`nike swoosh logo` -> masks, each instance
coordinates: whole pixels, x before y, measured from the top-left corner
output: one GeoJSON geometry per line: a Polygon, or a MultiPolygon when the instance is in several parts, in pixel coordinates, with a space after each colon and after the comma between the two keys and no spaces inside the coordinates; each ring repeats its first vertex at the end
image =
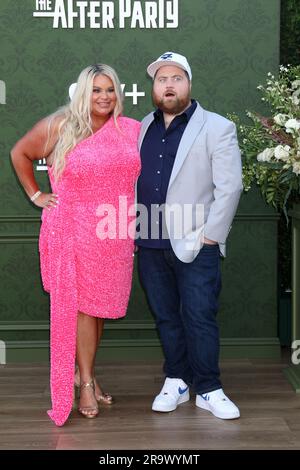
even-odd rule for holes
{"type": "Polygon", "coordinates": [[[187,387],[183,389],[180,387],[178,389],[179,394],[181,395],[187,391],[188,389],[188,387],[187,387]]]}

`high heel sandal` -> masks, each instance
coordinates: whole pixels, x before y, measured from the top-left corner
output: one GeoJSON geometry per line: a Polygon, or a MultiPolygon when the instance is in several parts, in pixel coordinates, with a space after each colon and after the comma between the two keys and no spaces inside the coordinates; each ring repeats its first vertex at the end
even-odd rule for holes
{"type": "MultiPolygon", "coordinates": [[[[99,409],[97,405],[95,406],[84,406],[78,407],[78,412],[83,416],[90,419],[95,418],[97,417],[99,413],[99,409]]],[[[80,391],[85,388],[90,387],[91,387],[94,393],[95,390],[94,381],[92,380],[89,382],[83,382],[80,386],[80,391]]]]}
{"type": "MultiPolygon", "coordinates": [[[[100,394],[96,394],[96,391],[95,394],[96,402],[101,403],[106,405],[110,405],[114,403],[114,399],[113,399],[112,395],[109,394],[102,391],[100,386],[99,385],[100,394]]],[[[80,379],[77,374],[78,372],[78,368],[76,368],[75,375],[74,383],[75,387],[75,391],[77,396],[80,388],[80,379]]],[[[96,379],[94,376],[93,380],[94,384],[94,389],[95,391],[96,383],[96,379]]]]}
{"type": "MultiPolygon", "coordinates": [[[[101,390],[100,386],[99,385],[99,389],[101,392],[97,395],[95,392],[95,397],[98,403],[102,403],[106,405],[110,405],[113,404],[114,400],[112,396],[110,394],[106,393],[101,390]]],[[[94,379],[94,386],[95,384],[95,377],[94,379]]]]}

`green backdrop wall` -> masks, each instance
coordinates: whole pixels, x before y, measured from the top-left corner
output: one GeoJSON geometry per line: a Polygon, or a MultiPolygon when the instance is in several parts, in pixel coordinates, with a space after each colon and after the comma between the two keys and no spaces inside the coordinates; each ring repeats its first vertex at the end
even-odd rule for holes
{"type": "MultiPolygon", "coordinates": [[[[193,96],[201,102],[202,106],[219,113],[236,112],[243,116],[245,109],[261,109],[256,87],[269,71],[276,71],[279,59],[280,0],[155,0],[159,12],[174,12],[178,2],[178,26],[173,29],[171,19],[159,17],[162,27],[143,28],[142,16],[135,28],[131,28],[132,17],[126,19],[125,28],[119,28],[118,8],[122,3],[138,14],[137,8],[142,5],[142,15],[149,6],[147,1],[99,2],[99,12],[105,3],[115,7],[114,28],[91,28],[87,15],[85,28],[74,18],[74,28],[53,28],[53,13],[55,4],[64,3],[67,13],[68,1],[1,0],[0,7],[0,284],[0,339],[7,344],[7,361],[43,360],[48,358],[48,320],[49,300],[41,285],[37,244],[40,221],[40,211],[28,201],[16,180],[9,158],[9,151],[16,140],[40,118],[52,112],[67,100],[69,85],[75,81],[80,70],[91,63],[100,62],[108,63],[116,69],[125,88],[125,114],[140,120],[151,108],[151,82],[145,73],[146,65],[167,50],[174,50],[187,56],[193,69],[193,96]],[[135,84],[138,92],[145,94],[134,99],[130,94],[135,84]],[[41,10],[48,5],[49,10],[41,10]]],[[[259,357],[273,356],[279,354],[279,344],[277,336],[277,215],[264,205],[258,194],[254,191],[242,198],[228,242],[228,257],[223,262],[223,287],[219,320],[221,330],[222,354],[226,356],[259,357]]],[[[161,356],[159,344],[153,322],[135,272],[128,314],[125,320],[107,323],[100,355],[112,358],[143,358],[161,356]]],[[[47,173],[37,163],[36,175],[41,187],[47,189],[47,173]]],[[[76,1],[70,2],[76,8],[76,1]]]]}

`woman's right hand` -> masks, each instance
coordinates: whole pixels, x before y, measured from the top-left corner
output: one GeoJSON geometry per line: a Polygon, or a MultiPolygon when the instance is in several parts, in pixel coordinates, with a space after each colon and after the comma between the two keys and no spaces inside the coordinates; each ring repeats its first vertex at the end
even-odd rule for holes
{"type": "Polygon", "coordinates": [[[45,208],[49,210],[52,208],[56,207],[58,203],[58,195],[53,193],[41,193],[34,201],[33,203],[37,206],[43,208],[45,208]]]}

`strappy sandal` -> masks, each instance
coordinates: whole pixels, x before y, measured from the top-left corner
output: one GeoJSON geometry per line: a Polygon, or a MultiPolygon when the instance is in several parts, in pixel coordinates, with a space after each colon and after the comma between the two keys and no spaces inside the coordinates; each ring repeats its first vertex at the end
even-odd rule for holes
{"type": "MultiPolygon", "coordinates": [[[[100,392],[98,395],[95,391],[95,397],[97,402],[100,403],[107,405],[110,405],[114,403],[114,399],[111,394],[103,392],[100,386],[98,384],[100,392]]],[[[78,381],[78,368],[77,366],[75,373],[74,383],[75,387],[75,392],[77,388],[76,396],[77,395],[80,388],[80,376],[78,381]]],[[[93,378],[94,384],[94,391],[96,386],[96,379],[95,377],[93,378]]]]}
{"type": "MultiPolygon", "coordinates": [[[[99,409],[97,405],[95,406],[83,406],[78,407],[78,412],[83,416],[90,419],[95,418],[97,417],[99,413],[99,409]]],[[[80,384],[80,392],[84,389],[90,387],[91,387],[94,393],[95,390],[94,381],[92,380],[89,382],[84,382],[80,384]]]]}

